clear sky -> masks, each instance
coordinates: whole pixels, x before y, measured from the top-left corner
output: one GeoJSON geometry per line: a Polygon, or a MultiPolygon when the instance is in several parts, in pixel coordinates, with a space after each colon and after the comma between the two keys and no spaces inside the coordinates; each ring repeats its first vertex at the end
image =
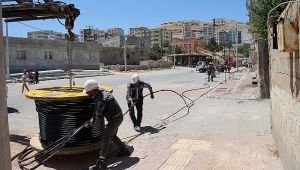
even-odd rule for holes
{"type": "MultiPolygon", "coordinates": [[[[248,20],[246,5],[246,0],[150,0],[146,1],[140,0],[62,0],[63,2],[72,3],[81,10],[81,14],[75,22],[74,33],[79,34],[80,29],[90,26],[106,30],[108,28],[119,27],[125,30],[125,34],[129,33],[127,28],[144,26],[150,28],[158,27],[162,23],[183,20],[189,20],[210,21],[214,18],[222,18],[230,20],[234,20],[243,22],[247,22],[248,20]]],[[[21,22],[34,28],[27,27],[19,23],[9,23],[9,36],[26,37],[28,31],[36,31],[37,29],[44,30],[53,30],[62,32],[66,32],[64,27],[56,20],[47,20],[43,21],[31,21],[21,22]]],[[[5,25],[3,25],[4,29],[4,35],[5,33],[5,25]]]]}

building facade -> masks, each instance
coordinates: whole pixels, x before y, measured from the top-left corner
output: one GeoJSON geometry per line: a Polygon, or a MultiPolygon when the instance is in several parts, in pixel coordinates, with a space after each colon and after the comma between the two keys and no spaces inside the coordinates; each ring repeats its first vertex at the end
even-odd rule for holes
{"type": "Polygon", "coordinates": [[[44,30],[40,31],[36,31],[28,32],[27,34],[27,38],[32,39],[40,39],[57,40],[64,40],[65,38],[65,34],[51,30],[44,30]]]}
{"type": "MultiPolygon", "coordinates": [[[[151,47],[151,41],[150,37],[144,37],[130,36],[126,36],[126,45],[129,48],[137,49],[137,50],[140,55],[140,60],[148,60],[148,58],[147,54],[151,47]]],[[[124,39],[125,37],[123,36],[119,36],[121,37],[115,37],[103,42],[102,45],[102,47],[114,47],[118,48],[119,47],[123,47],[124,49],[124,43],[125,43],[124,39]]]]}
{"type": "Polygon", "coordinates": [[[197,48],[204,48],[206,43],[205,42],[204,40],[190,39],[181,40],[178,39],[176,40],[171,43],[172,49],[178,48],[182,49],[183,53],[189,53],[194,54],[198,52],[197,48]]]}
{"type": "Polygon", "coordinates": [[[108,34],[112,36],[112,37],[123,36],[124,36],[124,30],[121,28],[108,28],[107,30],[108,34]]]}
{"type": "Polygon", "coordinates": [[[22,72],[24,69],[29,70],[46,70],[61,69],[65,69],[69,68],[69,57],[72,57],[72,68],[81,69],[99,69],[100,56],[99,52],[100,50],[100,46],[96,44],[89,43],[75,42],[70,43],[70,47],[71,55],[69,56],[67,56],[67,48],[68,42],[65,40],[40,40],[24,38],[9,37],[9,59],[10,71],[11,73],[22,72]]]}
{"type": "MultiPolygon", "coordinates": [[[[100,51],[101,61],[104,65],[124,65],[124,48],[120,47],[102,47],[100,51]]],[[[127,64],[130,65],[139,65],[142,58],[146,58],[147,56],[147,54],[143,53],[141,49],[135,48],[129,48],[131,47],[127,48],[126,56],[127,58],[127,64]]]]}
{"type": "Polygon", "coordinates": [[[158,44],[160,48],[163,48],[164,44],[169,43],[169,45],[172,41],[172,31],[169,31],[165,29],[159,28],[155,29],[151,29],[151,46],[155,45],[153,44],[158,44]]]}
{"type": "Polygon", "coordinates": [[[182,30],[182,39],[192,38],[190,37],[192,37],[191,26],[189,24],[185,23],[184,25],[183,23],[182,30]]]}
{"type": "Polygon", "coordinates": [[[130,36],[145,37],[149,37],[151,36],[151,32],[150,29],[149,29],[145,27],[136,27],[134,28],[129,28],[129,34],[130,36]]]}
{"type": "Polygon", "coordinates": [[[103,30],[96,29],[89,27],[90,28],[80,30],[80,42],[84,42],[97,43],[99,44],[104,41],[107,37],[107,36],[103,30]]]}
{"type": "Polygon", "coordinates": [[[216,38],[216,42],[220,45],[226,46],[230,44],[231,43],[229,37],[229,33],[225,31],[220,31],[222,32],[217,32],[215,38],[216,38]]]}

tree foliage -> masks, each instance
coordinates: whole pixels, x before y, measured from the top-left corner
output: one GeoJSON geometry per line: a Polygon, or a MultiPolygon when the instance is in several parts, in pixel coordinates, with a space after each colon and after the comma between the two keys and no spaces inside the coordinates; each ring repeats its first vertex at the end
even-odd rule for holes
{"type": "Polygon", "coordinates": [[[149,59],[154,60],[159,60],[161,58],[162,50],[159,46],[158,44],[154,44],[148,53],[149,59]]]}
{"type": "Polygon", "coordinates": [[[164,44],[163,42],[163,48],[168,48],[169,46],[169,42],[165,42],[164,44]]]}
{"type": "MultiPolygon", "coordinates": [[[[253,27],[253,32],[257,38],[265,40],[269,39],[268,38],[268,31],[267,27],[268,19],[268,15],[269,11],[279,4],[283,2],[285,2],[288,0],[259,0],[258,3],[250,6],[249,13],[250,23],[253,27]]],[[[272,13],[270,16],[270,18],[272,18],[276,20],[285,8],[286,5],[282,5],[274,11],[272,13]]]]}
{"type": "Polygon", "coordinates": [[[223,50],[223,47],[216,42],[214,38],[212,38],[212,40],[211,38],[207,44],[206,44],[205,48],[209,50],[209,51],[216,52],[223,50]]]}
{"type": "Polygon", "coordinates": [[[251,44],[245,44],[247,43],[243,44],[242,46],[238,46],[238,53],[243,54],[243,56],[248,58],[249,57],[250,45],[251,44]]]}
{"type": "Polygon", "coordinates": [[[183,50],[181,48],[177,47],[175,49],[175,54],[183,54],[183,50]]]}

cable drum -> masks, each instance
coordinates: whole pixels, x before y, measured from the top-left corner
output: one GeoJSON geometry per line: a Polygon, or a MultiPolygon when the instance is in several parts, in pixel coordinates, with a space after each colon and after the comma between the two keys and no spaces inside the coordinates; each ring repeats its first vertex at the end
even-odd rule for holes
{"type": "MultiPolygon", "coordinates": [[[[50,145],[62,137],[68,134],[72,130],[77,128],[87,121],[91,119],[94,108],[94,101],[91,99],[83,99],[79,100],[54,101],[48,100],[35,100],[36,107],[36,111],[38,112],[39,123],[40,133],[40,140],[42,144],[47,146],[50,145]]],[[[76,147],[85,146],[96,143],[100,141],[101,134],[100,129],[100,124],[96,123],[93,127],[86,128],[81,131],[70,139],[64,147],[76,147]]]]}
{"type": "MultiPolygon", "coordinates": [[[[91,98],[85,93],[83,93],[83,86],[74,86],[71,88],[68,86],[63,86],[59,87],[54,87],[32,90],[26,93],[26,97],[35,101],[36,109],[38,115],[40,132],[38,136],[38,142],[33,137],[30,145],[37,149],[42,149],[51,145],[57,143],[67,136],[72,137],[62,146],[67,149],[65,153],[75,153],[88,151],[94,149],[96,149],[101,140],[101,130],[100,123],[96,122],[94,125],[87,128],[82,128],[78,134],[76,131],[76,135],[70,135],[73,131],[77,129],[92,118],[92,114],[94,110],[95,104],[92,98],[91,98]]],[[[111,87],[103,85],[98,88],[103,88],[111,92],[114,90],[111,87]]]]}

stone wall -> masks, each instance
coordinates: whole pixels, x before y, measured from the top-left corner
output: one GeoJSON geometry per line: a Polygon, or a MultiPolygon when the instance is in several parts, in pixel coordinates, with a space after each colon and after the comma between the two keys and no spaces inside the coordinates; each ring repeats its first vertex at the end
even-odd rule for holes
{"type": "MultiPolygon", "coordinates": [[[[269,43],[270,53],[270,71],[271,91],[270,93],[271,97],[271,119],[272,133],[277,147],[279,152],[279,155],[286,170],[293,170],[300,169],[300,98],[299,94],[300,86],[300,64],[299,51],[291,52],[284,52],[277,49],[272,49],[273,45],[271,40],[269,43]]],[[[296,13],[299,13],[299,6],[296,2],[291,8],[291,6],[287,7],[285,12],[281,15],[295,20],[296,13]]]]}
{"type": "MultiPolygon", "coordinates": [[[[124,65],[124,48],[110,47],[103,47],[100,51],[100,62],[104,64],[105,65],[124,65]]],[[[139,65],[140,63],[140,59],[144,57],[146,58],[147,57],[147,53],[142,49],[136,48],[127,48],[127,65],[139,65]]]]}
{"type": "Polygon", "coordinates": [[[142,65],[146,65],[149,69],[156,68],[168,68],[172,67],[172,64],[174,64],[170,61],[165,61],[161,60],[157,61],[152,60],[149,60],[145,61],[141,61],[140,64],[142,65]]]}
{"type": "MultiPolygon", "coordinates": [[[[24,69],[31,70],[44,70],[63,69],[67,69],[69,66],[69,60],[67,56],[67,41],[61,40],[40,40],[23,38],[9,37],[9,53],[10,73],[20,72],[24,69]]],[[[72,57],[72,68],[79,69],[99,69],[99,61],[100,53],[99,55],[100,46],[96,44],[90,43],[76,42],[72,42],[70,48],[70,53],[72,57]]],[[[5,46],[5,38],[4,40],[4,48],[5,46]]]]}

